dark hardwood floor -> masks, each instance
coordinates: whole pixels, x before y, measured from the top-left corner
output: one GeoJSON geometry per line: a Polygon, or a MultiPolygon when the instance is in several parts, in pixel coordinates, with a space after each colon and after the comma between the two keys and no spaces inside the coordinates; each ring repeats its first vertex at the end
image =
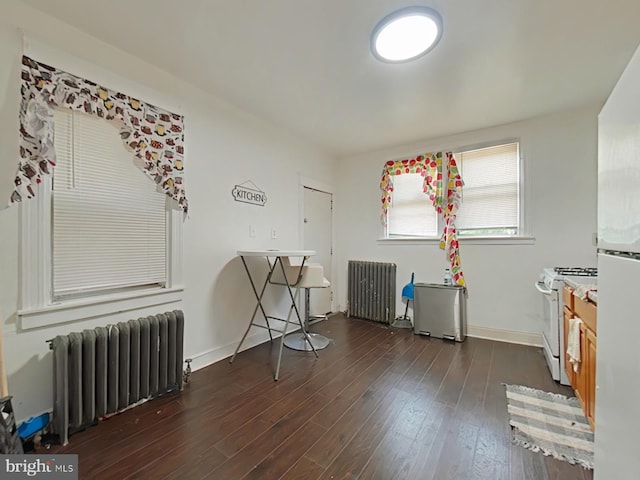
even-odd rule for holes
{"type": "Polygon", "coordinates": [[[571,391],[551,380],[540,349],[470,338],[459,345],[413,335],[410,329],[391,329],[377,324],[338,315],[311,328],[332,338],[334,342],[315,359],[313,354],[285,349],[279,382],[272,381],[277,345],[265,344],[239,354],[232,366],[225,360],[194,373],[183,392],[169,394],[112,418],[71,437],[68,447],[53,447],[52,452],[79,454],[80,478],[93,479],[342,479],[547,479],[592,479],[593,472],[511,445],[503,383],[515,383],[569,395],[571,391]]]}

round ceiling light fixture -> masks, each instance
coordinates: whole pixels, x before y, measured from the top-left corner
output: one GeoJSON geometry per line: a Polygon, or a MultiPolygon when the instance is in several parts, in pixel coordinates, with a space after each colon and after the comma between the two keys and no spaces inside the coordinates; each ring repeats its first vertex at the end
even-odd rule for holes
{"type": "Polygon", "coordinates": [[[442,36],[442,19],[438,12],[428,7],[420,6],[413,6],[398,10],[385,17],[375,26],[371,38],[371,49],[374,56],[382,61],[392,63],[399,63],[411,61],[424,55],[436,45],[442,36]]]}

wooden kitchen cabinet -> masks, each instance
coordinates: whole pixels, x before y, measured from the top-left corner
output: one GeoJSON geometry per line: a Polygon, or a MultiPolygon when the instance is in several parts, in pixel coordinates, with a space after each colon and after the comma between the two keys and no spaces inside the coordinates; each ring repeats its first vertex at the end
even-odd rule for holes
{"type": "Polygon", "coordinates": [[[595,427],[596,366],[597,340],[596,332],[597,322],[597,306],[592,302],[575,297],[570,287],[565,286],[563,290],[564,312],[564,341],[565,369],[571,385],[574,389],[577,397],[581,403],[586,417],[593,430],[595,427]],[[581,360],[577,372],[573,370],[573,364],[569,364],[569,357],[566,352],[569,327],[569,320],[574,317],[579,317],[582,321],[580,329],[581,360]]]}

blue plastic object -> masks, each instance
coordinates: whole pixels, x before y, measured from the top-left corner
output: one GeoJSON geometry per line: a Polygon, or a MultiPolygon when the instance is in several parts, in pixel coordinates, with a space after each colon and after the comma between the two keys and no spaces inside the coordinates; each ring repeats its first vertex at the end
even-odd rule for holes
{"type": "Polygon", "coordinates": [[[408,299],[413,300],[414,298],[414,273],[412,273],[410,283],[404,286],[402,292],[402,297],[408,299]]]}
{"type": "Polygon", "coordinates": [[[20,425],[17,430],[19,435],[21,439],[26,439],[30,437],[37,432],[41,430],[48,425],[49,421],[49,413],[45,413],[37,417],[32,417],[27,420],[20,425]]]}

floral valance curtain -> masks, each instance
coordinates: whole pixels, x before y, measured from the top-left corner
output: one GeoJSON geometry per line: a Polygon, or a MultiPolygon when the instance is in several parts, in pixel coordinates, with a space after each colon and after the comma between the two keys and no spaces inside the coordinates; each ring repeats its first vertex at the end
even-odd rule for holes
{"type": "Polygon", "coordinates": [[[386,222],[388,209],[392,201],[393,187],[392,176],[410,173],[419,174],[424,177],[423,190],[429,197],[438,214],[442,215],[445,223],[442,237],[440,243],[440,248],[446,251],[451,267],[451,272],[455,283],[459,285],[466,285],[462,270],[455,224],[455,220],[460,203],[463,184],[454,156],[450,151],[424,154],[411,159],[386,162],[383,169],[380,187],[383,193],[382,198],[382,220],[386,222]]]}
{"type": "Polygon", "coordinates": [[[20,160],[10,204],[35,196],[35,185],[41,182],[43,176],[50,175],[56,164],[56,154],[54,148],[54,130],[53,107],[61,107],[84,112],[117,123],[120,128],[120,136],[125,145],[142,163],[144,172],[172,198],[176,200],[183,211],[187,213],[188,205],[183,184],[184,160],[184,121],[183,117],[67,73],[23,56],[22,69],[20,120],[20,160]]]}

